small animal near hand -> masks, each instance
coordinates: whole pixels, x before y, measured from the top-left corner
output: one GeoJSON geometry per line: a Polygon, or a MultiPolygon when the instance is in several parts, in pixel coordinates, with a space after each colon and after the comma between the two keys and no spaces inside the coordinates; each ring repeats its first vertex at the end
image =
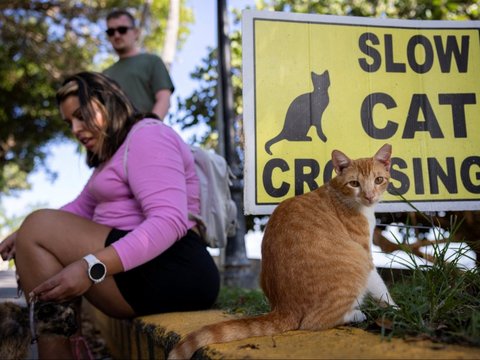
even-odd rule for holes
{"type": "Polygon", "coordinates": [[[396,307],[386,287],[374,266],[371,253],[372,234],[375,224],[374,207],[388,186],[390,175],[391,145],[385,144],[372,157],[353,160],[339,150],[332,151],[332,162],[337,175],[329,182],[311,192],[285,200],[275,209],[267,224],[262,244],[261,286],[270,303],[272,312],[256,317],[237,319],[206,326],[186,336],[169,354],[169,359],[181,359],[190,358],[196,350],[208,344],[226,342],[257,336],[268,336],[291,330],[322,330],[342,324],[365,320],[365,315],[358,309],[366,294],[370,293],[373,298],[396,307]]]}
{"type": "MultiPolygon", "coordinates": [[[[0,303],[0,359],[26,359],[30,349],[30,345],[32,341],[32,334],[30,330],[29,315],[29,308],[21,306],[12,302],[0,303]]],[[[36,304],[34,318],[35,323],[33,327],[39,336],[72,336],[77,330],[77,315],[75,307],[72,303],[59,303],[45,302],[36,304]]]]}

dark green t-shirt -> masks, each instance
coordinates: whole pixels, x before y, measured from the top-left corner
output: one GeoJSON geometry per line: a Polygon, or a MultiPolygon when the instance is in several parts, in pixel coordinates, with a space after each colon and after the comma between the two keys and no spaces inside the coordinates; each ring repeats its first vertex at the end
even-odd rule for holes
{"type": "Polygon", "coordinates": [[[144,53],[121,59],[103,72],[116,81],[126,93],[132,101],[136,108],[142,112],[150,112],[155,102],[155,94],[162,89],[168,89],[174,92],[174,86],[165,65],[158,55],[144,53]]]}

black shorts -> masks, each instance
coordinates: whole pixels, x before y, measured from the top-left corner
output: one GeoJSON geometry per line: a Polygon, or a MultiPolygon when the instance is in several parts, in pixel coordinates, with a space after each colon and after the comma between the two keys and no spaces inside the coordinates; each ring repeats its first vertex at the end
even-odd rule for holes
{"type": "MultiPolygon", "coordinates": [[[[130,270],[113,275],[116,283],[122,295],[138,316],[157,313],[200,310],[210,308],[216,300],[220,285],[220,278],[218,269],[201,238],[193,231],[189,230],[185,236],[160,255],[146,263],[130,270]]],[[[124,236],[129,232],[113,228],[106,239],[105,246],[110,245],[124,236]]]]}

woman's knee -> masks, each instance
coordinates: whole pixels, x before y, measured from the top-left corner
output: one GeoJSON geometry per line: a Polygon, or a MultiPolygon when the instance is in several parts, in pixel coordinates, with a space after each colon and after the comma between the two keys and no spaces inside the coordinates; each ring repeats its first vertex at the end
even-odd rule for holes
{"type": "Polygon", "coordinates": [[[45,209],[41,209],[33,212],[26,217],[23,222],[18,231],[16,241],[16,246],[30,245],[38,241],[49,229],[53,229],[55,222],[56,215],[58,212],[57,210],[45,209]]]}

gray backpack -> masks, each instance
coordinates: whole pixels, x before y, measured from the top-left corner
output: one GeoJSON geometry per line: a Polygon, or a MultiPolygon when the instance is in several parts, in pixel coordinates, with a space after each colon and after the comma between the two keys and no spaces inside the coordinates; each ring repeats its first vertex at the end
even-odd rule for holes
{"type": "Polygon", "coordinates": [[[231,196],[230,189],[231,181],[234,177],[225,159],[221,156],[212,151],[205,150],[199,147],[190,146],[194,157],[197,175],[200,181],[200,215],[189,214],[189,217],[197,222],[203,237],[210,248],[222,248],[226,246],[227,237],[234,236],[237,228],[237,207],[231,196]]]}
{"type": "MultiPolygon", "coordinates": [[[[196,221],[202,236],[209,248],[221,248],[225,247],[227,241],[227,237],[234,236],[237,228],[237,207],[231,196],[230,188],[231,182],[234,177],[225,159],[212,151],[205,150],[197,146],[191,146],[191,150],[194,157],[195,167],[200,184],[200,214],[188,214],[190,219],[196,221]]],[[[126,175],[127,173],[127,158],[129,142],[132,131],[128,134],[124,157],[124,169],[126,175]]],[[[159,124],[160,122],[152,119],[151,121],[145,122],[143,126],[159,124]]],[[[139,129],[141,127],[136,127],[135,130],[139,129]]]]}

